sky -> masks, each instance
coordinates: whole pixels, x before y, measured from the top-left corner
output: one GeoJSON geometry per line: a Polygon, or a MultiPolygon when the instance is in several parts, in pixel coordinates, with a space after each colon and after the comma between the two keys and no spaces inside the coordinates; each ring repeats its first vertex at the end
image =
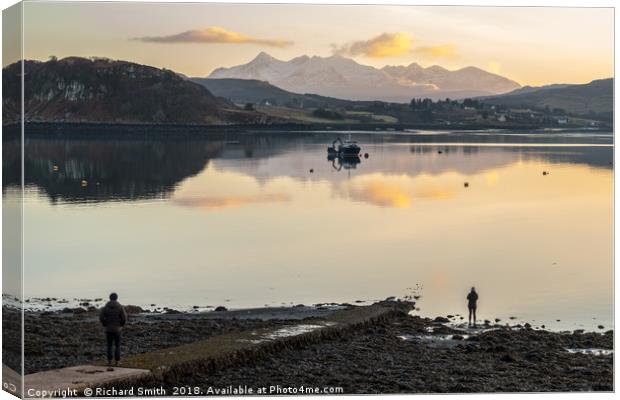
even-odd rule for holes
{"type": "MultiPolygon", "coordinates": [[[[328,56],[337,54],[352,58],[362,64],[380,67],[387,65],[408,65],[415,62],[423,66],[439,65],[451,69],[474,66],[505,76],[522,84],[535,86],[554,83],[583,83],[613,76],[613,8],[568,8],[512,7],[320,5],[113,3],[24,3],[24,46],[26,59],[46,60],[51,56],[96,56],[121,59],[173,70],[189,76],[207,76],[213,69],[248,63],[262,50],[283,61],[302,55],[328,56]]],[[[4,58],[3,66],[15,60],[4,58]]]]}

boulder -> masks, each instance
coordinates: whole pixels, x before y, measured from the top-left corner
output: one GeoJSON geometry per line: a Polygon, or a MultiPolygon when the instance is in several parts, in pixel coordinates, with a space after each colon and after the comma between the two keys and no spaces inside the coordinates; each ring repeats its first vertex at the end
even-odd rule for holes
{"type": "Polygon", "coordinates": [[[145,312],[141,307],[133,305],[125,305],[124,308],[127,314],[137,314],[145,312]]]}

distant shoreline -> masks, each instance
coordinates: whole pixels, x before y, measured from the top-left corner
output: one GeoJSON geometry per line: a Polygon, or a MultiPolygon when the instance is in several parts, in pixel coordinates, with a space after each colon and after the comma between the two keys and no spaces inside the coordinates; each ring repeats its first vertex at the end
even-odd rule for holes
{"type": "MultiPolygon", "coordinates": [[[[345,302],[337,302],[333,301],[303,304],[294,302],[261,306],[257,305],[232,307],[227,303],[212,305],[203,305],[183,306],[168,304],[154,304],[136,303],[124,305],[129,314],[136,315],[176,319],[193,319],[197,318],[218,319],[254,319],[269,320],[273,319],[294,320],[328,315],[338,310],[354,307],[366,307],[381,301],[377,299],[368,299],[345,302]]],[[[88,298],[75,299],[55,298],[43,298],[33,297],[27,299],[23,304],[23,310],[26,315],[37,316],[54,316],[66,318],[73,316],[95,316],[108,300],[101,298],[92,299],[88,298]]],[[[581,325],[573,328],[565,327],[552,327],[555,316],[536,320],[525,318],[512,317],[501,319],[494,317],[487,319],[482,318],[478,320],[481,326],[500,328],[520,328],[530,325],[534,329],[560,333],[564,333],[576,330],[591,332],[600,332],[615,328],[613,324],[602,326],[598,321],[588,328],[581,325]]],[[[445,315],[431,315],[423,313],[419,316],[431,318],[440,317],[445,318],[444,322],[454,327],[464,327],[466,314],[452,313],[446,312],[445,315]]],[[[3,299],[3,308],[10,310],[21,310],[22,306],[13,295],[4,294],[3,299]]],[[[394,297],[389,297],[386,301],[393,301],[394,297]]]]}
{"type": "MultiPolygon", "coordinates": [[[[112,135],[156,137],[162,135],[174,135],[178,137],[219,133],[244,133],[293,132],[297,133],[323,131],[327,132],[331,131],[338,132],[346,131],[371,133],[375,132],[386,133],[395,131],[414,130],[447,131],[464,131],[499,130],[507,133],[528,131],[537,132],[550,132],[545,127],[524,125],[481,125],[477,124],[457,125],[431,124],[297,124],[237,124],[215,125],[175,124],[105,123],[88,122],[27,122],[25,126],[27,136],[72,136],[77,134],[81,136],[103,134],[112,135]]],[[[19,136],[21,131],[21,124],[8,124],[2,126],[6,136],[19,136]]],[[[580,131],[595,132],[613,132],[613,128],[584,129],[579,127],[568,127],[558,130],[562,132],[580,131]]]]}

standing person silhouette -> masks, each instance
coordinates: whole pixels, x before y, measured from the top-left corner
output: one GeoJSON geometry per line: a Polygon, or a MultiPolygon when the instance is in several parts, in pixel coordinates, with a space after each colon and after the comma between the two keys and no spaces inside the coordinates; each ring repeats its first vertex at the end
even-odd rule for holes
{"type": "Polygon", "coordinates": [[[117,301],[119,296],[115,293],[111,293],[109,297],[110,301],[102,308],[99,318],[101,323],[105,329],[107,349],[108,370],[112,370],[112,360],[114,357],[115,363],[117,367],[120,360],[121,328],[126,324],[127,316],[123,306],[117,301]]]}
{"type": "Polygon", "coordinates": [[[472,314],[473,316],[473,327],[476,327],[476,314],[478,295],[475,289],[475,287],[472,287],[468,295],[467,295],[469,315],[469,319],[468,319],[470,328],[472,325],[472,314]]]}

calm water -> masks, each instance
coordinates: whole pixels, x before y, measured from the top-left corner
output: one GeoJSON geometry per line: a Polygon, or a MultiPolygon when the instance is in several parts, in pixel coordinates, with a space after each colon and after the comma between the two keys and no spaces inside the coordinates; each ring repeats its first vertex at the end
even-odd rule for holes
{"type": "MultiPolygon", "coordinates": [[[[326,145],[337,133],[231,135],[209,140],[26,139],[26,190],[24,202],[26,297],[95,298],[116,290],[124,303],[180,307],[225,305],[230,308],[305,303],[368,301],[409,294],[414,286],[421,285],[420,314],[432,316],[465,312],[467,290],[474,284],[480,293],[479,317],[506,320],[510,316],[559,329],[613,325],[613,176],[611,135],[549,133],[541,136],[475,132],[466,134],[430,133],[353,134],[369,157],[356,164],[327,161],[326,145]]],[[[7,208],[15,195],[10,187],[3,190],[7,208]]]]}

